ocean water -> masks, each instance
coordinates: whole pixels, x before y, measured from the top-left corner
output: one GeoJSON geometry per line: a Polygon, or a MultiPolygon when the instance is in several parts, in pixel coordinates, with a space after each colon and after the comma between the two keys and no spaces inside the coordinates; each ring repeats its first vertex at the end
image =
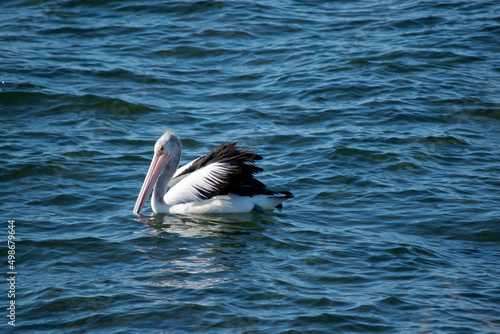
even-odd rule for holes
{"type": "Polygon", "coordinates": [[[500,3],[496,1],[135,1],[26,1],[2,1],[0,5],[0,236],[3,278],[15,271],[15,296],[7,297],[11,285],[4,279],[0,286],[1,332],[37,333],[500,333],[500,3]],[[155,141],[169,128],[182,139],[184,164],[226,140],[235,140],[262,155],[260,180],[273,189],[291,191],[296,196],[275,212],[197,216],[151,215],[149,202],[140,218],[131,213],[151,159],[155,141]],[[8,266],[8,236],[15,234],[15,260],[8,266]],[[15,327],[9,324],[9,304],[15,302],[15,327]],[[10,231],[8,220],[16,220],[10,231]]]}

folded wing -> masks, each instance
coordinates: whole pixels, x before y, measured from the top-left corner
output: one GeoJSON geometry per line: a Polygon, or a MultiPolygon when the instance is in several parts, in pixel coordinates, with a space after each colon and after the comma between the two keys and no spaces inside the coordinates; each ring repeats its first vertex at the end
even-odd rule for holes
{"type": "Polygon", "coordinates": [[[208,154],[197,159],[178,169],[169,184],[170,189],[167,192],[164,198],[165,202],[170,205],[200,201],[208,199],[218,195],[225,195],[231,193],[245,193],[246,196],[251,196],[255,193],[262,193],[262,191],[267,191],[264,184],[254,178],[253,175],[263,170],[253,165],[254,161],[263,159],[260,155],[249,152],[249,149],[237,149],[238,143],[223,143],[208,154]]]}

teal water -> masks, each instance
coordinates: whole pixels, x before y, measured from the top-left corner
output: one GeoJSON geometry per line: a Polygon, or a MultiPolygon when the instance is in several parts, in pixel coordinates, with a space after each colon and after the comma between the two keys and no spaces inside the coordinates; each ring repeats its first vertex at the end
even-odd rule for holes
{"type": "Polygon", "coordinates": [[[8,219],[16,220],[16,328],[7,325],[8,284],[0,284],[1,328],[24,333],[495,333],[500,331],[500,3],[492,1],[168,1],[59,1],[3,1],[0,5],[0,176],[2,190],[0,239],[4,278],[8,273],[7,252],[8,219]],[[169,128],[182,139],[184,164],[226,140],[235,140],[263,155],[261,179],[271,188],[294,192],[295,197],[273,213],[191,216],[155,215],[138,218],[132,212],[157,139],[169,128]]]}

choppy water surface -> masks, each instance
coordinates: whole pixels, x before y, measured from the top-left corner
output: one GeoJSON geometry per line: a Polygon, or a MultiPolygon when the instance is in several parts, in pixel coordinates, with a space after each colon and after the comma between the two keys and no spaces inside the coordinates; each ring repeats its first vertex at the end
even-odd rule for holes
{"type": "MultiPolygon", "coordinates": [[[[147,1],[2,1],[0,8],[0,156],[2,253],[6,262],[7,219],[16,219],[16,330],[26,333],[235,333],[324,332],[367,333],[498,333],[500,328],[500,3],[493,1],[147,1]],[[157,215],[139,219],[131,213],[157,139],[167,128],[177,132],[184,146],[183,163],[202,155],[224,140],[238,140],[263,155],[261,180],[273,188],[292,191],[296,197],[286,202],[282,211],[266,214],[185,216],[157,215]]],[[[2,295],[2,328],[7,328],[7,286],[4,281],[2,295]]]]}

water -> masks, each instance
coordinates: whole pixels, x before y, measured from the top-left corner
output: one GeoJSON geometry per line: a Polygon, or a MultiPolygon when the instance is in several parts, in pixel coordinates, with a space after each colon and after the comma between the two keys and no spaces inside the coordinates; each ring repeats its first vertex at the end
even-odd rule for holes
{"type": "Polygon", "coordinates": [[[3,1],[0,7],[0,150],[2,270],[8,277],[7,251],[8,219],[15,219],[16,297],[7,298],[8,284],[1,284],[2,329],[31,333],[370,333],[500,333],[500,67],[500,3],[493,1],[262,1],[172,1],[123,1],[3,1]],[[154,141],[168,129],[176,131],[184,145],[183,163],[199,156],[225,140],[235,140],[263,155],[261,180],[274,189],[293,191],[295,198],[286,202],[282,211],[264,214],[186,216],[158,215],[138,218],[131,213],[151,158],[154,141]],[[11,299],[16,301],[16,327],[8,326],[7,308],[11,299]]]}

